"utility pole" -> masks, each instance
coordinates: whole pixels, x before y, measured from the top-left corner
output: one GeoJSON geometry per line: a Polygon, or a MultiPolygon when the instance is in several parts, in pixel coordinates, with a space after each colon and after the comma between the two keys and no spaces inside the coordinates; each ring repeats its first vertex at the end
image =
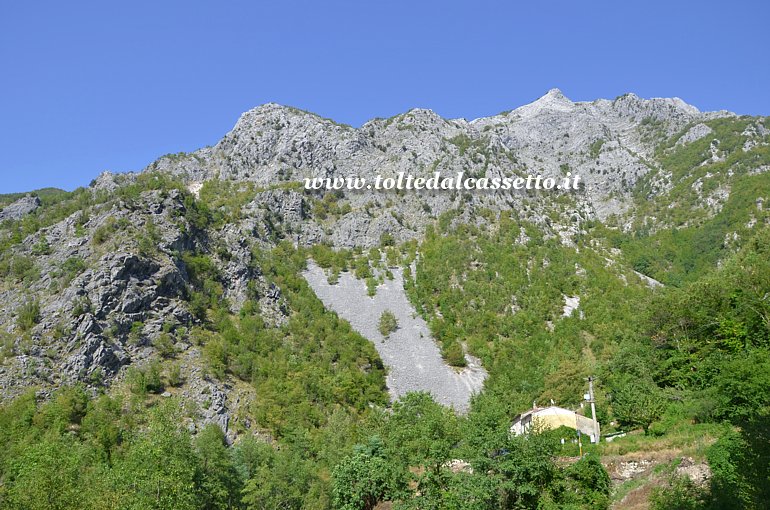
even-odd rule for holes
{"type": "Polygon", "coordinates": [[[578,437],[579,455],[581,457],[583,456],[582,441],[582,435],[580,429],[578,429],[577,432],[578,437]]]}
{"type": "Polygon", "coordinates": [[[595,402],[593,387],[593,383],[594,377],[589,375],[588,379],[589,387],[588,399],[591,405],[591,409],[593,422],[594,434],[594,442],[598,444],[600,436],[600,430],[599,423],[596,417],[595,402]]]}

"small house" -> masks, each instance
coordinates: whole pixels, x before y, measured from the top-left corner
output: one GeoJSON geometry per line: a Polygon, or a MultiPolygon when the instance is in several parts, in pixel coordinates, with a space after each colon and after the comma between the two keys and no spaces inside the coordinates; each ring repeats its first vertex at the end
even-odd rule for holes
{"type": "Polygon", "coordinates": [[[510,432],[515,435],[520,435],[526,433],[535,424],[542,428],[552,430],[563,426],[574,429],[590,437],[591,442],[596,442],[594,424],[592,419],[579,414],[571,410],[552,405],[548,407],[542,408],[534,407],[527,411],[516,416],[510,429],[510,432]]]}

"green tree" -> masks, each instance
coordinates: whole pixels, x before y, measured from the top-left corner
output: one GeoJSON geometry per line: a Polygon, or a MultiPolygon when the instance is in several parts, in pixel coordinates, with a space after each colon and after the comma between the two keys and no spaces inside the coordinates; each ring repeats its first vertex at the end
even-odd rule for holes
{"type": "Polygon", "coordinates": [[[659,419],[665,409],[666,403],[661,389],[650,380],[628,380],[612,390],[612,411],[619,422],[624,425],[634,427],[642,427],[646,435],[652,423],[659,419]]]}
{"type": "Polygon", "coordinates": [[[335,508],[342,510],[372,510],[379,502],[397,497],[405,488],[405,474],[386,459],[383,445],[379,437],[373,436],[366,445],[357,445],[353,454],[347,457],[335,467],[332,475],[333,479],[332,495],[335,508]]]}
{"type": "Polygon", "coordinates": [[[503,449],[487,453],[492,457],[492,476],[496,486],[501,507],[506,508],[535,508],[552,497],[551,493],[559,479],[559,472],[553,460],[556,450],[557,442],[546,434],[536,431],[526,435],[509,437],[503,449]]]}
{"type": "Polygon", "coordinates": [[[194,451],[189,433],[182,429],[178,403],[170,400],[160,407],[153,410],[146,430],[136,432],[128,442],[125,453],[114,462],[113,474],[111,478],[113,491],[120,495],[123,508],[130,509],[177,510],[198,509],[202,506],[198,482],[201,470],[198,456],[194,451]]]}
{"type": "Polygon", "coordinates": [[[385,441],[388,458],[404,468],[420,466],[424,466],[424,472],[418,479],[418,487],[424,487],[432,483],[441,481],[441,472],[445,464],[453,458],[454,449],[461,439],[461,430],[457,418],[451,410],[435,402],[427,392],[414,392],[406,395],[393,404],[393,412],[385,429],[385,441]]]}
{"type": "Polygon", "coordinates": [[[289,451],[274,452],[254,469],[253,474],[244,487],[242,501],[248,510],[297,509],[303,508],[303,504],[311,488],[312,481],[311,466],[297,453],[289,451]]]}
{"type": "MultiPolygon", "coordinates": [[[[27,447],[22,455],[13,460],[10,476],[11,483],[6,496],[7,508],[20,510],[25,509],[74,510],[84,508],[83,488],[87,485],[83,476],[85,449],[76,441],[70,438],[51,437],[43,439],[27,447]]],[[[0,505],[3,498],[0,491],[0,505]]]]}
{"type": "Polygon", "coordinates": [[[230,509],[236,507],[240,503],[238,495],[243,488],[226,443],[225,436],[220,427],[215,424],[209,424],[202,429],[195,439],[195,447],[201,462],[201,475],[200,487],[203,501],[202,508],[208,510],[230,509]]]}

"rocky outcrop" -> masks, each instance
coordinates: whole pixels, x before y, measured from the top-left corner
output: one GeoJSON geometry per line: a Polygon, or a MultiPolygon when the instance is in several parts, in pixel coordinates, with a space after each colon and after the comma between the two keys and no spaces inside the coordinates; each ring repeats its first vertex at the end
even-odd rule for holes
{"type": "Polygon", "coordinates": [[[676,145],[685,145],[693,142],[711,134],[714,131],[709,127],[702,123],[698,123],[691,128],[682,136],[677,140],[676,145]]]}
{"type": "Polygon", "coordinates": [[[40,198],[28,195],[19,199],[0,210],[0,221],[11,220],[17,220],[35,211],[41,204],[40,198]]]}
{"type": "Polygon", "coordinates": [[[106,341],[103,337],[93,334],[88,334],[82,341],[74,354],[65,361],[62,371],[65,376],[65,380],[75,381],[79,380],[86,381],[103,382],[94,380],[95,376],[109,378],[117,374],[120,368],[129,362],[129,357],[119,344],[106,341]]]}

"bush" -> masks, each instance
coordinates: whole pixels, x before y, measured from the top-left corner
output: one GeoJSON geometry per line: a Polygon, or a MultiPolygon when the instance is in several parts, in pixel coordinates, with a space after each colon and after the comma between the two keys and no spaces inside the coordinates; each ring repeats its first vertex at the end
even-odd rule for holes
{"type": "Polygon", "coordinates": [[[566,473],[570,489],[570,493],[574,494],[580,503],[584,503],[593,509],[601,509],[609,507],[609,495],[611,491],[611,481],[607,472],[601,463],[597,455],[590,453],[584,456],[576,463],[566,469],[566,473]]]}
{"type": "Polygon", "coordinates": [[[183,384],[184,380],[182,373],[180,363],[174,363],[170,365],[168,370],[167,379],[170,386],[175,387],[181,386],[183,384]]]}
{"type": "Polygon", "coordinates": [[[128,221],[124,218],[117,220],[113,217],[108,217],[106,221],[95,230],[91,240],[94,245],[100,245],[107,241],[112,234],[128,226],[128,221]]]}
{"type": "Polygon", "coordinates": [[[30,282],[39,279],[39,273],[32,259],[28,257],[20,255],[16,255],[11,259],[10,266],[10,273],[17,281],[30,282]]]}
{"type": "Polygon", "coordinates": [[[27,302],[20,307],[17,320],[17,325],[21,331],[27,331],[39,322],[40,318],[40,308],[39,303],[35,300],[27,302]]]}
{"type": "Polygon", "coordinates": [[[138,237],[138,250],[141,255],[145,257],[151,257],[158,253],[158,244],[161,240],[161,236],[152,218],[148,218],[145,223],[145,232],[138,237]]]}
{"type": "Polygon", "coordinates": [[[50,254],[51,252],[50,244],[44,235],[39,241],[39,242],[32,247],[32,254],[37,256],[46,255],[50,254]]]}
{"type": "Polygon", "coordinates": [[[208,309],[217,309],[221,305],[223,290],[220,282],[221,278],[218,268],[209,255],[189,252],[184,252],[181,257],[183,264],[187,271],[192,288],[188,290],[188,300],[192,314],[200,321],[205,321],[208,309]]]}
{"type": "Polygon", "coordinates": [[[690,479],[684,476],[680,476],[671,478],[670,487],[664,488],[654,488],[650,496],[650,510],[697,510],[703,507],[704,493],[690,479]]]}
{"type": "Polygon", "coordinates": [[[161,393],[164,388],[161,378],[160,364],[157,362],[151,362],[148,366],[143,368],[131,367],[127,375],[128,386],[131,392],[136,395],[142,396],[149,392],[152,393],[161,393]]]}
{"type": "Polygon", "coordinates": [[[81,257],[70,257],[63,262],[61,266],[61,274],[64,281],[68,283],[86,269],[86,263],[81,257]]]}
{"type": "Polygon", "coordinates": [[[398,324],[397,319],[393,313],[389,309],[382,312],[379,320],[378,327],[379,332],[386,338],[392,333],[398,329],[398,324]]]}
{"type": "Polygon", "coordinates": [[[387,232],[385,232],[381,235],[380,240],[380,245],[384,247],[388,247],[396,245],[395,244],[395,240],[391,233],[387,232]]]}
{"type": "Polygon", "coordinates": [[[176,354],[176,350],[174,346],[174,340],[171,334],[166,332],[161,332],[158,336],[152,343],[153,347],[155,347],[160,355],[164,358],[168,358],[172,357],[176,354]]]}
{"type": "Polygon", "coordinates": [[[445,360],[448,364],[457,367],[463,367],[467,365],[464,355],[463,349],[459,342],[455,340],[445,343],[442,354],[445,360]]]}
{"type": "Polygon", "coordinates": [[[82,296],[77,298],[74,304],[72,312],[72,317],[75,318],[87,313],[91,313],[92,309],[92,304],[87,296],[82,296]]]}
{"type": "Polygon", "coordinates": [[[0,364],[6,358],[13,356],[14,352],[14,338],[10,335],[0,332],[0,364]]]}
{"type": "Polygon", "coordinates": [[[139,321],[134,321],[131,326],[128,339],[129,343],[133,345],[140,345],[144,342],[143,333],[144,324],[139,321]]]}
{"type": "Polygon", "coordinates": [[[374,277],[370,277],[366,279],[367,293],[368,297],[373,297],[376,295],[377,289],[377,281],[374,277]]]}

